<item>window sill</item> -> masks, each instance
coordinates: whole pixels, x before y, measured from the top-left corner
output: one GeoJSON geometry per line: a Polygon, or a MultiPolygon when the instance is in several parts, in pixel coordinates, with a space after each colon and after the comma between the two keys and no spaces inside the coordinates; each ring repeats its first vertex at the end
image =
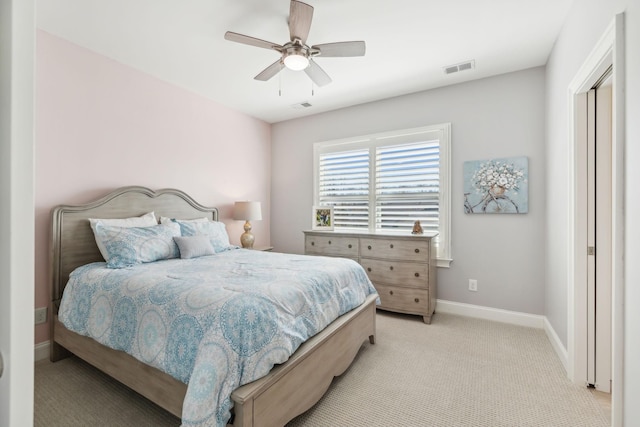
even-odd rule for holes
{"type": "Polygon", "coordinates": [[[436,266],[442,268],[450,268],[450,265],[453,260],[451,259],[438,258],[437,261],[436,266]]]}

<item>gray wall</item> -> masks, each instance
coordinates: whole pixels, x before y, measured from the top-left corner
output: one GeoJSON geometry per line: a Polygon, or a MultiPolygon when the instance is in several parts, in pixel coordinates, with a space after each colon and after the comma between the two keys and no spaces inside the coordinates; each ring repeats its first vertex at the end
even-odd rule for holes
{"type": "Polygon", "coordinates": [[[274,124],[272,128],[272,204],[271,242],[277,251],[300,253],[304,251],[302,230],[310,228],[313,191],[313,142],[448,122],[452,124],[451,170],[452,184],[452,263],[450,268],[438,268],[439,299],[536,314],[544,314],[544,245],[545,223],[544,112],[545,70],[541,67],[403,96],[274,124]],[[529,213],[520,215],[464,215],[463,210],[463,193],[462,170],[464,161],[526,155],[529,159],[529,213]],[[478,292],[467,291],[469,278],[478,279],[478,292]]]}

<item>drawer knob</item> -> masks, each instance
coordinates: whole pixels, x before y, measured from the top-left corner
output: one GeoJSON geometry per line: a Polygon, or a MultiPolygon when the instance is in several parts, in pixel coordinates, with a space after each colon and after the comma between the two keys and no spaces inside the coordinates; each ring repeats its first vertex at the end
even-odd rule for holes
{"type": "Polygon", "coordinates": [[[348,248],[352,248],[352,244],[350,244],[349,243],[348,248]]]}
{"type": "Polygon", "coordinates": [[[329,240],[328,243],[329,245],[333,243],[329,240]]]}
{"type": "Polygon", "coordinates": [[[390,266],[390,270],[393,271],[394,269],[394,267],[392,266],[390,266]]]}
{"type": "Polygon", "coordinates": [[[370,250],[373,248],[369,245],[368,248],[370,250]]]}
{"type": "Polygon", "coordinates": [[[417,247],[415,250],[415,253],[419,253],[420,251],[417,247]]]}
{"type": "Polygon", "coordinates": [[[393,250],[394,246],[393,244],[392,244],[390,244],[390,248],[392,248],[393,250]]]}
{"type": "Polygon", "coordinates": [[[389,291],[389,294],[392,295],[395,293],[393,291],[389,291]]]}
{"type": "Polygon", "coordinates": [[[414,301],[417,303],[419,303],[419,298],[415,298],[414,301]]]}
{"type": "Polygon", "coordinates": [[[373,270],[369,267],[367,268],[368,272],[371,272],[373,270]]]}
{"type": "Polygon", "coordinates": [[[413,275],[415,275],[415,277],[419,277],[421,275],[417,272],[413,275]]]}
{"type": "Polygon", "coordinates": [[[315,242],[311,242],[311,245],[314,246],[315,244],[315,242]]]}

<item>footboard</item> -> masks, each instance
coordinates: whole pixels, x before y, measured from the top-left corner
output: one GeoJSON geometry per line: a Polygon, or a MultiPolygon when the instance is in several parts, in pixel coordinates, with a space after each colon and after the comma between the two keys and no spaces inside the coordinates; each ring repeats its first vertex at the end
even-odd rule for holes
{"type": "Polygon", "coordinates": [[[275,368],[265,377],[241,387],[232,393],[235,416],[234,426],[265,426],[284,425],[296,416],[301,414],[313,406],[326,392],[334,377],[341,375],[350,365],[367,337],[373,345],[375,341],[376,294],[368,297],[364,304],[338,319],[323,331],[302,345],[286,363],[275,368]]]}
{"type": "Polygon", "coordinates": [[[79,335],[67,329],[55,316],[54,320],[55,344],[64,348],[155,403],[177,417],[181,417],[183,401],[186,393],[187,386],[169,375],[155,368],[141,362],[126,353],[109,348],[90,338],[79,335]]]}
{"type": "MultiPolygon", "coordinates": [[[[376,295],[370,295],[362,305],[340,317],[321,332],[300,346],[287,362],[274,368],[267,376],[239,388],[232,393],[235,417],[233,427],[241,427],[282,425],[309,409],[325,394],[334,377],[341,375],[350,365],[367,337],[371,343],[375,343],[376,295]]],[[[67,330],[55,317],[54,322],[54,345],[63,347],[159,405],[180,418],[186,386],[163,372],[142,363],[125,353],[108,348],[91,339],[67,330]]]]}

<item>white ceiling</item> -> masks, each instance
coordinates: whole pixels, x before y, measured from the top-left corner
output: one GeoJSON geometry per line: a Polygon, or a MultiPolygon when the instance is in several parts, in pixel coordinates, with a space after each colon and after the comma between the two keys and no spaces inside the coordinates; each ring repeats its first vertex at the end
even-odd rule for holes
{"type": "Polygon", "coordinates": [[[544,65],[573,0],[307,0],[315,9],[308,41],[309,45],[340,41],[365,40],[367,49],[365,57],[347,58],[317,58],[316,62],[334,79],[329,85],[312,90],[312,85],[305,73],[286,70],[267,82],[257,81],[252,78],[277,59],[278,52],[226,41],[222,36],[229,30],[280,44],[290,40],[287,23],[290,0],[37,0],[37,23],[39,28],[166,81],[200,94],[219,103],[271,123],[400,95],[537,66],[544,65]],[[475,69],[448,75],[443,72],[443,67],[474,59],[475,69]],[[313,107],[302,109],[291,106],[308,101],[313,107]]]}

